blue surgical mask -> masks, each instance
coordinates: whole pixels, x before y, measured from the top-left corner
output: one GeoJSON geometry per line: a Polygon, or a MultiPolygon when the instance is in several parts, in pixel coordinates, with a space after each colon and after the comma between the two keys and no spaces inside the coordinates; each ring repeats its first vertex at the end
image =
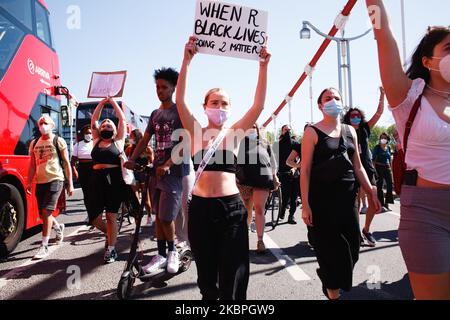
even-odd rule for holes
{"type": "Polygon", "coordinates": [[[338,119],[340,115],[341,114],[343,109],[342,105],[335,100],[334,99],[324,104],[323,109],[324,113],[325,113],[331,117],[338,119]]]}
{"type": "Polygon", "coordinates": [[[351,118],[350,121],[352,125],[360,125],[360,124],[362,120],[361,118],[357,117],[353,118],[351,118]]]}

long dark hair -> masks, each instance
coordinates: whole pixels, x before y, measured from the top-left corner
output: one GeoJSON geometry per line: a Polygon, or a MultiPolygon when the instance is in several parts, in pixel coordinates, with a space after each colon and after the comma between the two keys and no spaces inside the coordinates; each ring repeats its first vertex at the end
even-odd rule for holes
{"type": "Polygon", "coordinates": [[[345,115],[343,119],[343,123],[349,125],[351,125],[350,116],[352,112],[356,111],[360,113],[361,117],[361,124],[359,125],[366,123],[366,121],[367,123],[365,114],[361,109],[354,107],[356,108],[350,108],[346,114],[345,115]]]}
{"type": "Polygon", "coordinates": [[[433,56],[434,48],[447,37],[450,33],[449,27],[429,27],[427,34],[423,38],[416,49],[411,59],[409,68],[406,72],[407,76],[412,80],[419,78],[424,79],[427,84],[429,83],[430,79],[430,71],[424,66],[422,61],[423,57],[431,58],[433,56]]]}

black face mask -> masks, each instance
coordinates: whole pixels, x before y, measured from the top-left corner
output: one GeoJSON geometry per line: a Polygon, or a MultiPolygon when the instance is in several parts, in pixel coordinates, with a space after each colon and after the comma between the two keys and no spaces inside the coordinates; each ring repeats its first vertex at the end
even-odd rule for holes
{"type": "Polygon", "coordinates": [[[100,132],[100,135],[102,139],[111,139],[113,137],[114,133],[113,131],[105,130],[104,130],[100,132]]]}

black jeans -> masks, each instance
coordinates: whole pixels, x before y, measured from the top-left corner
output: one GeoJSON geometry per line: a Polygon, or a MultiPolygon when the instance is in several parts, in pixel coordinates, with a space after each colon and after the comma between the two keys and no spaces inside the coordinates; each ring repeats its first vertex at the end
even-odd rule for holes
{"type": "Polygon", "coordinates": [[[384,206],[389,203],[392,204],[394,203],[393,192],[393,179],[391,167],[389,165],[387,166],[376,164],[377,178],[377,192],[378,198],[382,205],[384,206]],[[384,182],[386,182],[386,186],[387,190],[386,196],[384,195],[383,186],[384,182]]]}
{"type": "Polygon", "coordinates": [[[295,177],[289,173],[280,173],[280,178],[282,197],[282,206],[280,210],[280,217],[284,217],[286,209],[288,203],[290,204],[289,215],[290,218],[294,216],[297,206],[297,199],[300,194],[300,182],[298,177],[295,177]]]}
{"type": "Polygon", "coordinates": [[[247,212],[239,194],[231,196],[218,198],[205,198],[193,196],[189,204],[188,235],[197,268],[198,284],[203,300],[245,300],[249,277],[249,246],[247,222],[247,212]],[[217,281],[220,286],[217,288],[217,281]]]}

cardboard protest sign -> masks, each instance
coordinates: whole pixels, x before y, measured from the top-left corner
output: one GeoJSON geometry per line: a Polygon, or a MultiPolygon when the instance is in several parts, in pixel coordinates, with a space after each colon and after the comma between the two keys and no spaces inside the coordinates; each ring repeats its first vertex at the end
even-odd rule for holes
{"type": "Polygon", "coordinates": [[[198,39],[196,43],[199,52],[201,53],[233,57],[255,60],[259,60],[259,55],[262,47],[266,45],[267,39],[268,12],[260,10],[221,2],[212,0],[197,0],[196,15],[194,29],[194,36],[198,39]]]}
{"type": "Polygon", "coordinates": [[[113,97],[122,97],[124,89],[125,82],[127,75],[127,71],[119,71],[117,72],[93,72],[90,85],[88,94],[88,98],[104,98],[108,96],[113,97]]]}

